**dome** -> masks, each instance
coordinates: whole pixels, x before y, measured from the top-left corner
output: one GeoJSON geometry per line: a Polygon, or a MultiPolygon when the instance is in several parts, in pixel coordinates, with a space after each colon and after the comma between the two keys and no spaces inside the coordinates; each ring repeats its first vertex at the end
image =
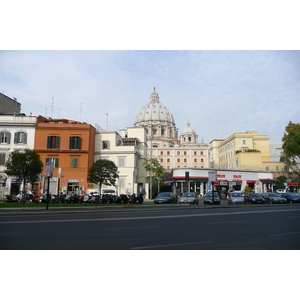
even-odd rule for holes
{"type": "Polygon", "coordinates": [[[150,101],[142,108],[140,110],[135,119],[134,125],[137,126],[141,123],[152,121],[166,122],[169,123],[175,124],[175,122],[173,116],[168,108],[163,105],[159,100],[159,97],[154,86],[154,90],[150,96],[150,101]]]}
{"type": "Polygon", "coordinates": [[[183,131],[183,134],[196,134],[196,133],[192,128],[190,125],[190,121],[189,123],[188,121],[187,126],[183,131]]]}

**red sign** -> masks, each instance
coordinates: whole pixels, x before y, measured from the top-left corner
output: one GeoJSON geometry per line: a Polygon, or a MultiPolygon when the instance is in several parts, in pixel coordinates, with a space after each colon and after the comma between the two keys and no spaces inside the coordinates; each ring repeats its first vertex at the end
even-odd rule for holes
{"type": "Polygon", "coordinates": [[[220,178],[225,178],[226,176],[221,174],[217,174],[217,177],[220,178]]]}
{"type": "Polygon", "coordinates": [[[233,178],[242,178],[242,176],[240,175],[233,175],[233,178]]]}
{"type": "Polygon", "coordinates": [[[298,186],[298,183],[288,183],[288,186],[298,186]]]}

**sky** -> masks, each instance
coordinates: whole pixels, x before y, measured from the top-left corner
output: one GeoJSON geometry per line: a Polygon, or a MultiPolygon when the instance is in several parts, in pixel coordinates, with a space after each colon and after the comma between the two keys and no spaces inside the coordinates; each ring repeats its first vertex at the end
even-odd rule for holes
{"type": "MultiPolygon", "coordinates": [[[[201,140],[207,144],[214,139],[225,139],[234,133],[254,130],[263,135],[269,135],[272,142],[280,142],[285,128],[289,121],[299,123],[300,72],[299,35],[300,23],[298,1],[245,0],[179,1],[158,0],[96,1],[92,0],[78,1],[59,0],[47,1],[30,0],[26,1],[13,0],[1,2],[0,75],[0,92],[21,102],[22,113],[71,119],[98,125],[105,129],[108,113],[108,128],[113,129],[131,127],[140,109],[147,104],[154,85],[162,103],[171,110],[180,135],[189,121],[201,140]]],[[[140,252],[122,253],[117,256],[113,253],[104,261],[100,256],[84,256],[82,263],[77,254],[50,253],[51,258],[34,268],[32,264],[38,254],[31,252],[33,260],[25,260],[20,256],[18,272],[35,276],[36,280],[57,273],[57,261],[66,268],[60,268],[66,278],[72,278],[74,271],[98,276],[95,270],[114,276],[115,268],[111,268],[112,262],[125,276],[135,278],[135,286],[142,286],[159,271],[162,277],[178,278],[185,273],[207,283],[201,287],[201,294],[224,296],[224,291],[230,293],[232,299],[239,299],[241,290],[229,288],[226,280],[220,280],[218,292],[206,279],[207,274],[224,278],[256,274],[258,266],[266,278],[272,278],[274,273],[293,272],[295,259],[292,254],[282,261],[269,252],[252,253],[242,264],[235,264],[245,253],[234,251],[234,261],[224,259],[225,253],[205,253],[205,260],[200,258],[167,252],[147,252],[147,257],[140,252]],[[273,267],[276,258],[276,271],[273,267]]],[[[198,285],[168,289],[162,292],[169,297],[193,296],[200,291],[198,285]]],[[[84,289],[68,289],[66,293],[76,299],[90,292],[93,298],[98,291],[84,289]]],[[[132,289],[126,280],[119,290],[122,297],[129,287],[132,298],[140,298],[140,289],[132,289]]],[[[114,280],[101,287],[101,293],[116,294],[114,280]]],[[[283,287],[282,291],[275,288],[272,297],[287,293],[283,287]]],[[[7,280],[6,285],[9,292],[15,288],[7,280]]],[[[20,292],[29,289],[25,280],[20,292]]],[[[270,288],[263,291],[270,298],[270,288]]],[[[8,263],[6,274],[12,270],[8,263]]],[[[290,294],[295,293],[290,287],[290,294]]]]}
{"type": "Polygon", "coordinates": [[[21,112],[27,115],[31,113],[35,116],[42,115],[54,118],[64,118],[98,125],[104,129],[115,130],[133,126],[135,118],[141,108],[147,104],[154,87],[159,95],[161,103],[171,111],[180,135],[189,121],[198,135],[200,142],[208,143],[214,139],[224,139],[237,132],[256,131],[262,135],[269,135],[272,142],[280,142],[287,124],[291,121],[296,123],[300,122],[300,52],[296,50],[202,50],[38,50],[1,50],[0,55],[0,92],[11,98],[15,97],[21,104],[21,112]]]}

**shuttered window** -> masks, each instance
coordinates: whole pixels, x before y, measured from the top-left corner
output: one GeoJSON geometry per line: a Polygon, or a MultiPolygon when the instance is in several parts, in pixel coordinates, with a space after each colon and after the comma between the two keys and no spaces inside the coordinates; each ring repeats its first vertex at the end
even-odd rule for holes
{"type": "Polygon", "coordinates": [[[53,165],[54,168],[58,168],[59,163],[59,159],[57,158],[46,158],[46,164],[51,162],[52,160],[54,164],[53,165]]]}
{"type": "Polygon", "coordinates": [[[21,144],[26,144],[27,142],[27,133],[25,132],[16,132],[14,136],[14,143],[16,144],[23,143],[21,144]]]}
{"type": "Polygon", "coordinates": [[[69,149],[77,149],[77,150],[81,149],[81,138],[77,136],[71,136],[70,139],[69,145],[69,149]]]}
{"type": "Polygon", "coordinates": [[[10,144],[11,137],[11,133],[9,132],[3,131],[5,132],[0,132],[0,143],[3,143],[10,144]]]}
{"type": "Polygon", "coordinates": [[[78,158],[71,158],[71,168],[77,168],[78,166],[78,158]]]}
{"type": "Polygon", "coordinates": [[[58,136],[48,136],[47,139],[47,149],[59,149],[60,145],[60,137],[58,136]]]}

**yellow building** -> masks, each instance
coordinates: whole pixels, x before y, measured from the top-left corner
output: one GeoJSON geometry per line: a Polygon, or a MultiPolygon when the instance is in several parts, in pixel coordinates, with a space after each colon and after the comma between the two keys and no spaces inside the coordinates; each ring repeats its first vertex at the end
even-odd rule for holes
{"type": "Polygon", "coordinates": [[[226,139],[218,139],[210,141],[209,159],[211,168],[231,169],[263,171],[280,172],[286,171],[286,165],[278,160],[277,161],[271,160],[270,147],[270,143],[268,135],[259,135],[257,131],[248,131],[244,133],[235,133],[226,139]]]}

